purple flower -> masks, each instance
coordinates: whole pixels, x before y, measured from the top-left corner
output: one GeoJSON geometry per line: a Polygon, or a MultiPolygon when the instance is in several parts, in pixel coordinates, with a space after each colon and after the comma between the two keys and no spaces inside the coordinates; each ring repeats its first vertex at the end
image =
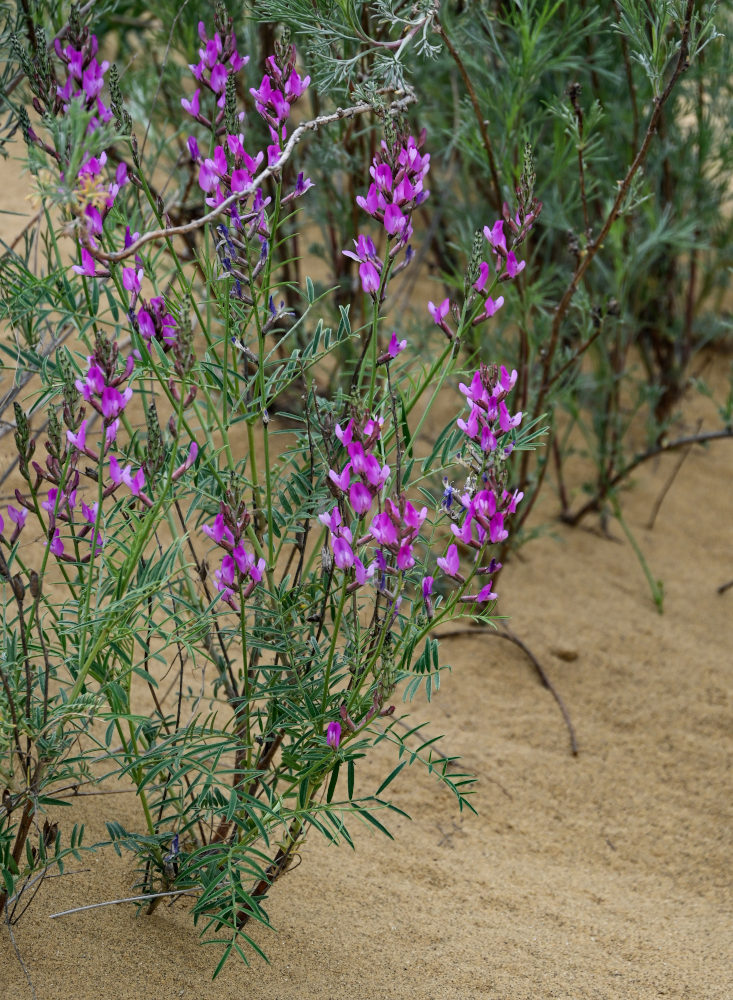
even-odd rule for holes
{"type": "Polygon", "coordinates": [[[219,513],[215,517],[213,526],[203,525],[202,528],[203,532],[213,539],[220,546],[224,540],[228,545],[234,546],[234,538],[230,529],[226,526],[223,514],[219,513]]]}
{"type": "Polygon", "coordinates": [[[496,449],[498,442],[494,433],[490,427],[486,424],[484,424],[481,431],[480,445],[483,452],[488,453],[496,449]]]}
{"type": "Polygon", "coordinates": [[[504,296],[499,296],[495,302],[490,296],[486,298],[485,307],[485,317],[491,317],[504,305],[504,296]]]}
{"type": "Polygon", "coordinates": [[[481,371],[477,370],[473,376],[470,387],[462,383],[459,384],[459,388],[462,393],[468,397],[468,399],[475,403],[482,402],[488,404],[488,394],[481,378],[481,371]]]}
{"type": "Polygon", "coordinates": [[[455,578],[459,576],[460,561],[456,544],[451,544],[448,548],[445,558],[437,558],[437,565],[448,575],[455,578]]]}
{"type": "Polygon", "coordinates": [[[82,514],[87,523],[93,525],[96,521],[98,508],[98,504],[96,501],[88,507],[83,501],[81,505],[82,514]]]}
{"type": "Polygon", "coordinates": [[[294,189],[294,194],[298,197],[314,186],[312,179],[304,177],[303,172],[299,172],[294,189]]]}
{"type": "Polygon", "coordinates": [[[350,419],[345,429],[342,429],[340,425],[336,423],[335,430],[336,436],[345,448],[352,442],[353,438],[354,424],[353,419],[350,419]]]}
{"type": "Polygon", "coordinates": [[[350,543],[351,539],[351,534],[345,527],[341,536],[332,536],[332,541],[335,565],[340,569],[347,569],[354,565],[355,555],[350,543]]]}
{"type": "Polygon", "coordinates": [[[367,260],[378,261],[375,244],[369,236],[361,234],[353,242],[357,252],[345,250],[341,252],[346,256],[359,262],[367,260]]]}
{"type": "Polygon", "coordinates": [[[94,357],[90,356],[87,359],[90,365],[84,383],[80,380],[75,380],[75,386],[86,400],[90,401],[93,393],[100,396],[105,386],[104,374],[101,369],[94,361],[94,357]]]}
{"type": "Polygon", "coordinates": [[[123,268],[123,287],[127,290],[136,295],[140,294],[143,274],[143,269],[123,268]]]}
{"type": "Polygon", "coordinates": [[[380,286],[380,278],[379,273],[373,263],[366,261],[359,266],[359,273],[362,284],[363,291],[368,294],[377,293],[380,286]]]}
{"type": "Polygon", "coordinates": [[[211,69],[210,80],[210,85],[215,94],[220,94],[224,92],[226,87],[226,81],[229,74],[225,66],[218,63],[211,69]]]}
{"type": "Polygon", "coordinates": [[[499,422],[502,431],[506,433],[520,424],[522,419],[522,412],[518,412],[515,416],[510,417],[506,405],[503,401],[499,401],[499,422]]]}
{"type": "Polygon", "coordinates": [[[233,193],[243,193],[251,184],[253,179],[250,173],[245,169],[236,169],[232,171],[231,178],[231,189],[233,193]]]}
{"type": "Polygon", "coordinates": [[[387,206],[384,213],[384,226],[386,231],[389,235],[404,234],[408,224],[408,219],[403,214],[398,206],[392,203],[387,206]]]}
{"type": "Polygon", "coordinates": [[[105,419],[110,421],[118,417],[132,397],[134,391],[128,386],[122,394],[115,387],[105,385],[101,394],[101,412],[105,419]]]}
{"type": "Polygon", "coordinates": [[[504,516],[502,512],[497,511],[490,521],[490,539],[493,545],[502,542],[508,538],[508,532],[504,527],[504,516]]]}
{"type": "MultiPolygon", "coordinates": [[[[13,505],[9,505],[7,509],[8,515],[12,521],[16,524],[19,530],[25,525],[28,514],[28,510],[24,508],[22,509],[15,508],[13,505]]],[[[0,516],[0,533],[2,530],[2,519],[0,516]]]]}
{"type": "Polygon", "coordinates": [[[474,439],[477,436],[479,428],[479,409],[475,406],[473,406],[467,422],[460,418],[456,422],[459,429],[463,431],[470,439],[474,439]]]}
{"type": "Polygon", "coordinates": [[[89,251],[85,248],[81,247],[81,255],[82,265],[73,265],[72,270],[79,274],[92,277],[95,276],[95,262],[89,251]]]}
{"type": "Polygon", "coordinates": [[[348,490],[350,482],[351,462],[348,462],[345,466],[340,475],[333,470],[329,470],[329,478],[337,487],[340,491],[345,492],[348,490]]]}
{"type": "Polygon", "coordinates": [[[388,347],[387,352],[392,359],[396,358],[399,353],[407,347],[407,339],[398,342],[396,331],[393,331],[388,347]]]}
{"type": "Polygon", "coordinates": [[[294,68],[290,74],[285,86],[285,96],[289,103],[294,103],[304,92],[310,82],[310,75],[302,79],[294,68]]]}
{"type": "Polygon", "coordinates": [[[107,447],[116,442],[117,435],[120,422],[118,417],[108,424],[105,433],[105,443],[107,447]]]}
{"type": "Polygon", "coordinates": [[[512,369],[511,376],[503,364],[500,368],[500,385],[502,390],[507,394],[513,388],[517,380],[517,371],[512,369]]]}
{"type": "Polygon", "coordinates": [[[481,260],[479,267],[479,277],[473,286],[477,291],[481,292],[485,286],[488,278],[489,271],[489,267],[487,263],[481,260]]]}
{"type": "Polygon", "coordinates": [[[127,226],[125,231],[124,244],[125,249],[129,248],[132,244],[138,240],[140,236],[139,232],[132,233],[129,226],[127,226]]]}
{"type": "Polygon", "coordinates": [[[130,463],[123,468],[119,464],[115,456],[112,453],[109,460],[110,468],[110,478],[115,485],[119,485],[123,483],[128,487],[134,496],[140,496],[145,483],[144,471],[141,467],[133,476],[130,463]]]}
{"type": "Polygon", "coordinates": [[[254,557],[248,553],[241,543],[232,549],[231,555],[238,570],[244,576],[251,576],[256,582],[260,582],[261,578],[261,570],[255,562],[254,557]]]}
{"type": "Polygon", "coordinates": [[[342,728],[339,722],[335,721],[328,724],[327,728],[326,741],[328,746],[337,751],[340,743],[342,728]]]}
{"type": "Polygon", "coordinates": [[[354,474],[364,478],[376,489],[381,488],[389,474],[389,466],[380,467],[379,463],[374,455],[365,453],[363,446],[358,442],[353,442],[348,448],[354,474]]]}
{"type": "Polygon", "coordinates": [[[207,158],[200,164],[198,182],[200,187],[204,192],[209,193],[215,189],[218,183],[219,176],[216,170],[215,164],[213,160],[207,158]]]}
{"type": "Polygon", "coordinates": [[[78,431],[75,435],[71,430],[67,430],[66,435],[68,442],[80,452],[84,452],[86,447],[86,426],[88,421],[86,419],[81,422],[78,431]]]}
{"type": "Polygon", "coordinates": [[[57,506],[57,497],[58,499],[58,508],[59,512],[63,512],[64,503],[66,498],[63,490],[60,490],[56,487],[50,487],[48,493],[46,500],[41,503],[41,507],[49,513],[53,514],[57,506]]]}
{"type": "Polygon", "coordinates": [[[145,340],[152,340],[155,335],[155,326],[153,320],[148,311],[141,307],[137,314],[137,321],[140,332],[142,336],[145,340]]]}
{"type": "Polygon", "coordinates": [[[64,552],[64,547],[60,537],[60,532],[57,526],[54,531],[52,539],[49,546],[50,550],[57,558],[63,556],[64,552]]]}
{"type": "Polygon", "coordinates": [[[355,558],[354,566],[356,583],[361,586],[365,584],[367,580],[373,577],[376,567],[376,562],[372,562],[368,567],[364,567],[363,563],[358,558],[355,558]]]}
{"type": "Polygon", "coordinates": [[[506,269],[510,278],[514,278],[518,274],[527,266],[525,261],[518,262],[513,251],[509,251],[507,256],[506,269]]]}
{"type": "Polygon", "coordinates": [[[364,292],[371,294],[378,291],[380,282],[380,274],[382,263],[376,253],[376,249],[372,239],[361,233],[354,242],[356,252],[346,250],[342,251],[343,255],[355,260],[360,263],[359,272],[364,292]]]}
{"type": "Polygon", "coordinates": [[[375,216],[380,209],[385,207],[385,202],[383,197],[379,192],[375,184],[371,184],[368,190],[366,198],[362,196],[357,196],[355,203],[370,215],[375,216]]]}
{"type": "Polygon", "coordinates": [[[469,504],[463,524],[460,528],[455,524],[451,524],[451,531],[455,537],[467,545],[471,545],[473,540],[472,529],[472,525],[473,511],[471,505],[469,504]]]}
{"type": "Polygon", "coordinates": [[[171,477],[172,481],[177,482],[183,476],[186,471],[192,467],[198,455],[199,449],[198,445],[195,441],[191,441],[186,457],[182,463],[174,470],[171,477]]]}
{"type": "Polygon", "coordinates": [[[428,301],[428,311],[433,318],[436,324],[441,325],[448,313],[450,306],[450,302],[449,298],[445,298],[437,307],[432,301],[428,301]]]}
{"type": "Polygon", "coordinates": [[[503,500],[509,499],[509,502],[506,507],[506,513],[515,513],[517,505],[520,503],[524,496],[524,492],[516,490],[510,497],[505,491],[503,498],[503,500]]]}
{"type": "Polygon", "coordinates": [[[349,499],[354,512],[361,516],[368,512],[372,503],[372,495],[368,488],[362,483],[358,481],[351,485],[349,492],[349,499]]]}
{"type": "Polygon", "coordinates": [[[393,185],[393,178],[392,171],[389,165],[385,163],[375,163],[370,168],[370,173],[379,189],[388,193],[391,193],[393,185]]]}
{"type": "Polygon", "coordinates": [[[415,561],[412,550],[412,546],[408,541],[404,541],[402,545],[399,548],[397,555],[397,568],[402,571],[412,568],[415,565],[415,561]]]}
{"type": "Polygon", "coordinates": [[[483,229],[484,235],[494,250],[506,254],[507,251],[506,240],[503,227],[503,220],[497,220],[491,230],[487,225],[483,229]]]}
{"type": "Polygon", "coordinates": [[[417,535],[427,515],[427,507],[424,507],[418,512],[411,503],[407,502],[404,506],[403,517],[403,521],[406,528],[408,528],[412,539],[417,535]]]}
{"type": "Polygon", "coordinates": [[[388,547],[396,544],[398,539],[396,526],[388,513],[382,512],[374,517],[370,526],[370,533],[377,543],[388,547]]]}
{"type": "Polygon", "coordinates": [[[272,86],[270,77],[267,74],[263,76],[259,90],[250,87],[250,93],[260,105],[265,105],[269,101],[272,95],[272,86]]]}
{"type": "Polygon", "coordinates": [[[444,490],[441,502],[441,507],[447,511],[450,510],[453,503],[455,489],[447,476],[443,476],[443,484],[444,490]]]}
{"type": "Polygon", "coordinates": [[[94,236],[100,236],[103,230],[103,220],[100,212],[94,205],[87,205],[84,210],[86,219],[87,231],[94,236]]]}

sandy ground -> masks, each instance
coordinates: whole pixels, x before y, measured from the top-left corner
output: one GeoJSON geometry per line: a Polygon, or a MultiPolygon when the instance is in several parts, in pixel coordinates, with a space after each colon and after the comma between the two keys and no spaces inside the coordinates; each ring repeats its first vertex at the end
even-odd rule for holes
{"type": "MultiPolygon", "coordinates": [[[[417,768],[404,770],[392,787],[393,799],[413,820],[392,819],[393,842],[365,828],[355,828],[356,853],[311,839],[298,866],[274,889],[269,910],[275,932],[253,931],[272,963],[230,964],[213,985],[216,950],[200,948],[183,901],[137,918],[132,906],[112,906],[49,920],[55,911],[129,895],[135,877],[129,859],[103,850],[47,884],[13,932],[39,1000],[248,999],[259,1000],[473,1000],[617,1000],[664,997],[691,1000],[730,1000],[733,996],[732,823],[731,808],[733,589],[719,596],[715,587],[733,577],[733,454],[729,441],[689,454],[651,532],[643,525],[676,460],[674,455],[641,468],[623,508],[654,572],[666,585],[665,614],[657,615],[636,557],[616,526],[613,541],[587,529],[552,525],[552,534],[532,543],[501,577],[499,609],[543,665],[567,705],[577,730],[579,755],[570,755],[568,734],[555,703],[520,649],[488,635],[447,637],[442,650],[454,669],[430,707],[417,709],[415,719],[431,719],[430,733],[449,732],[444,746],[478,776],[475,816],[458,813],[454,799],[417,768]]],[[[133,794],[80,797],[74,818],[88,823],[88,840],[104,836],[104,821],[138,816],[133,794]]],[[[0,930],[0,998],[24,1000],[32,995],[4,925],[0,930]]],[[[362,790],[374,790],[391,765],[387,752],[368,761],[356,777],[362,790]]],[[[16,206],[24,184],[2,188],[3,200],[16,206]]]]}

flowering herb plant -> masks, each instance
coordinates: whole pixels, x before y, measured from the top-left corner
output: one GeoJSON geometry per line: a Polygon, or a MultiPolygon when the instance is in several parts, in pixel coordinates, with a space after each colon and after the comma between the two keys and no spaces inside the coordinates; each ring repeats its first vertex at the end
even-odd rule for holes
{"type": "MultiPolygon", "coordinates": [[[[267,922],[266,895],[292,862],[309,830],[350,843],[350,814],[384,830],[385,790],[407,764],[422,763],[470,809],[471,781],[414,728],[403,729],[400,702],[437,689],[443,665],[435,629],[460,616],[492,622],[496,547],[506,541],[521,494],[510,487],[510,455],[537,442],[538,424],[525,427],[511,400],[518,373],[495,363],[459,370],[461,340],[504,305],[497,286],[511,282],[525,265],[516,255],[542,207],[522,188],[517,208],[477,233],[461,295],[423,306],[433,356],[425,364],[388,316],[391,284],[413,261],[410,239],[429,192],[428,138],[410,132],[403,115],[415,98],[408,90],[380,95],[384,133],[355,206],[360,225],[342,255],[359,265],[354,297],[367,321],[355,329],[343,304],[337,329],[326,326],[312,280],[295,289],[282,278],[283,243],[313,182],[293,167],[301,137],[346,117],[372,117],[375,105],[365,100],[295,125],[293,109],[311,84],[290,44],[278,44],[257,81],[221,8],[213,26],[200,22],[198,58],[180,103],[194,214],[175,226],[152,185],[114,67],[99,59],[98,41],[74,11],[65,31],[39,59],[24,58],[36,116],[21,118],[46,228],[52,309],[34,322],[9,301],[5,314],[25,341],[17,374],[35,377],[15,407],[19,481],[0,525],[0,574],[7,595],[1,672],[0,766],[6,789],[0,809],[1,909],[12,919],[34,876],[82,849],[82,834],[39,819],[72,783],[118,777],[132,781],[141,805],[139,828],[108,821],[111,843],[134,852],[140,873],[135,893],[151,911],[165,895],[188,892],[203,938],[223,947],[217,972],[232,953],[260,947],[250,921],[267,922]],[[397,761],[376,790],[361,787],[358,764],[377,743],[392,743],[397,761]],[[324,395],[320,377],[346,344],[353,349],[335,390],[324,395]],[[431,442],[423,431],[438,409],[449,414],[445,428],[431,442]],[[253,146],[255,115],[266,140],[253,146]]],[[[17,254],[10,263],[21,277],[26,263],[17,254]]]]}

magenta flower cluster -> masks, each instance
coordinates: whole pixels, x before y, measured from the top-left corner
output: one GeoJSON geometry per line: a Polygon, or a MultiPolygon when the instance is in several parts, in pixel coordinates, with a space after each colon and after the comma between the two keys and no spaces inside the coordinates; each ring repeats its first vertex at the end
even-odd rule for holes
{"type": "Polygon", "coordinates": [[[194,138],[189,138],[189,150],[193,158],[199,165],[198,184],[207,195],[206,204],[212,207],[216,207],[232,194],[247,194],[256,172],[263,160],[264,154],[260,151],[254,159],[248,154],[243,145],[244,135],[226,135],[225,146],[217,145],[211,157],[202,158],[194,138]]]}
{"type": "MultiPolygon", "coordinates": [[[[87,505],[78,493],[82,475],[91,478],[96,493],[99,476],[103,476],[102,499],[112,496],[123,485],[144,507],[152,507],[153,501],[145,491],[146,475],[144,468],[133,469],[131,463],[123,464],[113,452],[124,413],[133,395],[133,390],[127,383],[134,369],[134,357],[128,355],[119,371],[117,346],[99,339],[94,354],[87,356],[87,369],[83,377],[75,380],[75,387],[86,404],[102,418],[101,441],[90,442],[93,422],[82,405],[75,417],[67,403],[64,407],[64,420],[67,426],[64,438],[56,443],[46,442],[47,454],[44,467],[34,460],[32,466],[36,474],[33,492],[37,493],[43,481],[49,484],[48,493],[39,506],[48,516],[48,535],[50,551],[59,559],[73,563],[79,556],[67,553],[60,532],[60,522],[68,524],[75,544],[90,535],[90,542],[97,553],[104,543],[99,530],[101,518],[98,501],[87,505]],[[83,456],[90,459],[94,466],[80,467],[83,456]],[[81,516],[80,524],[76,524],[77,510],[81,516]]],[[[16,488],[15,495],[23,511],[9,510],[9,515],[16,524],[15,540],[23,527],[29,510],[36,511],[33,501],[16,488]]],[[[193,465],[198,453],[198,445],[191,441],[186,458],[172,473],[175,482],[193,465]]],[[[89,559],[88,554],[80,558],[82,562],[89,559]]]]}
{"type": "Polygon", "coordinates": [[[241,595],[242,600],[246,600],[263,577],[266,567],[265,558],[256,559],[246,548],[243,541],[250,517],[243,505],[221,501],[219,513],[215,517],[212,525],[205,524],[202,529],[224,552],[219,568],[214,572],[214,579],[222,600],[238,613],[241,609],[236,599],[241,595]]]}
{"type": "Polygon", "coordinates": [[[71,100],[79,101],[87,110],[96,112],[89,125],[89,132],[94,131],[100,124],[109,122],[112,114],[100,97],[104,84],[104,76],[110,65],[105,59],[101,64],[97,61],[98,43],[96,36],[87,34],[78,49],[69,43],[64,47],[58,37],[54,42],[54,47],[57,57],[67,68],[67,78],[65,84],[57,86],[57,99],[64,113],[68,113],[71,100]]]}
{"type": "MultiPolygon", "coordinates": [[[[423,183],[429,169],[431,155],[419,153],[418,143],[413,136],[408,136],[405,144],[399,148],[395,160],[391,165],[387,144],[382,140],[382,150],[374,158],[370,171],[373,180],[365,197],[356,197],[357,205],[382,224],[387,234],[398,239],[402,243],[406,243],[412,235],[411,216],[413,209],[427,199],[429,193],[423,183]]],[[[422,135],[420,143],[425,139],[422,135]]]]}
{"type": "Polygon", "coordinates": [[[285,123],[289,117],[292,105],[302,96],[311,80],[308,75],[302,80],[295,67],[296,59],[296,47],[291,45],[286,56],[281,65],[275,56],[269,56],[266,62],[269,71],[263,76],[259,89],[250,88],[250,93],[254,97],[256,110],[267,123],[270,131],[271,143],[267,148],[268,165],[273,166],[278,162],[287,139],[287,129],[285,123]]]}
{"type": "MultiPolygon", "coordinates": [[[[81,253],[81,264],[73,267],[77,273],[91,277],[105,275],[109,272],[97,272],[93,252],[97,247],[103,231],[104,222],[120,190],[128,181],[127,165],[122,161],[115,169],[113,179],[108,180],[107,153],[103,152],[98,156],[85,155],[76,179],[75,191],[80,227],[77,234],[81,253]]],[[[90,134],[111,120],[111,112],[100,97],[110,63],[97,61],[98,39],[84,28],[79,47],[69,44],[63,46],[58,38],[54,44],[56,55],[66,68],[67,78],[63,86],[57,85],[56,113],[69,114],[71,102],[79,102],[87,111],[93,112],[87,130],[90,134]]],[[[31,129],[30,138],[47,148],[31,129]]],[[[64,166],[61,153],[56,151],[55,156],[60,166],[64,166]]]]}
{"type": "MultiPolygon", "coordinates": [[[[142,283],[144,272],[140,260],[136,258],[136,267],[122,269],[122,285],[130,294],[130,304],[128,312],[132,324],[138,331],[149,349],[153,340],[156,340],[164,351],[174,346],[177,340],[178,330],[175,318],[168,310],[162,296],[151,297],[149,301],[142,297],[142,283]]],[[[130,246],[139,237],[139,233],[131,234],[128,226],[125,238],[125,247],[130,246]]]]}
{"type": "Polygon", "coordinates": [[[83,205],[82,214],[84,229],[80,236],[80,241],[82,264],[73,266],[73,270],[80,274],[92,277],[96,274],[95,261],[88,248],[96,248],[103,231],[104,221],[113,205],[119,190],[128,181],[127,166],[124,161],[117,165],[113,181],[109,182],[105,181],[107,157],[106,152],[102,152],[99,157],[88,157],[79,170],[77,190],[79,200],[83,205]]]}
{"type": "MultiPolygon", "coordinates": [[[[108,351],[100,348],[87,359],[88,367],[85,377],[76,381],[76,387],[84,399],[103,419],[102,456],[87,441],[90,422],[83,406],[75,419],[67,404],[64,408],[64,419],[69,426],[64,440],[46,443],[47,454],[44,467],[34,460],[32,466],[36,474],[34,493],[38,492],[42,482],[50,483],[46,497],[39,506],[47,513],[49,547],[54,556],[65,561],[75,561],[75,556],[66,553],[60,531],[60,523],[68,523],[76,543],[91,534],[90,543],[98,552],[103,543],[98,527],[98,503],[87,504],[77,495],[82,474],[78,466],[81,456],[89,457],[101,470],[102,458],[115,442],[121,416],[132,395],[131,387],[120,388],[133,371],[133,358],[128,358],[121,373],[117,373],[117,351],[114,346],[108,351]],[[76,524],[77,510],[81,516],[81,525],[76,524]]],[[[16,488],[15,495],[25,514],[36,509],[32,501],[16,488]]],[[[110,468],[111,484],[105,491],[106,496],[117,488],[113,468],[110,468]]],[[[83,473],[96,481],[97,471],[85,469],[83,473]]],[[[14,517],[17,526],[16,537],[26,521],[14,517]]],[[[138,478],[133,484],[139,496],[143,483],[138,478]]],[[[88,553],[81,561],[89,559],[88,553]]]]}
{"type": "MultiPolygon", "coordinates": [[[[192,159],[198,166],[198,182],[208,206],[215,208],[234,195],[243,196],[228,208],[234,229],[247,236],[246,244],[257,235],[262,249],[261,261],[242,269],[236,267],[240,249],[226,227],[220,225],[225,252],[219,256],[224,270],[234,277],[233,296],[251,301],[243,286],[251,283],[263,265],[269,252],[269,227],[265,210],[271,200],[263,196],[261,188],[256,189],[251,207],[245,207],[252,192],[252,184],[267,155],[267,163],[271,166],[279,161],[287,136],[286,123],[292,106],[304,93],[310,78],[301,79],[295,67],[296,51],[291,46],[282,60],[270,55],[266,62],[268,71],[263,77],[259,88],[250,88],[257,111],[268,125],[271,141],[266,152],[261,150],[251,155],[245,147],[245,133],[227,133],[208,156],[203,155],[194,136],[188,138],[188,149],[192,159]]],[[[240,69],[249,60],[238,55],[234,33],[227,34],[223,42],[218,31],[212,40],[206,38],[204,26],[199,24],[199,33],[204,43],[199,64],[190,67],[195,76],[215,93],[221,95],[217,103],[222,109],[227,77],[240,69]]],[[[218,127],[225,112],[219,111],[213,123],[200,112],[200,87],[191,100],[181,99],[184,109],[218,136],[223,128],[218,127]]],[[[282,206],[305,193],[313,184],[300,173],[293,189],[281,198],[282,206]]],[[[238,120],[245,120],[242,112],[238,120]]]]}
{"type": "MultiPolygon", "coordinates": [[[[134,359],[131,355],[127,357],[122,372],[116,372],[117,352],[107,357],[100,357],[100,351],[87,357],[88,368],[84,379],[77,379],[75,385],[82,396],[103,419],[105,434],[105,448],[116,441],[121,415],[132,397],[133,391],[129,385],[121,391],[119,387],[130,378],[134,368],[134,359]]],[[[86,447],[86,434],[87,420],[83,420],[76,435],[69,430],[66,435],[70,443],[93,459],[98,460],[97,456],[86,447]]]]}
{"type": "Polygon", "coordinates": [[[414,545],[427,514],[426,506],[419,511],[401,494],[394,499],[382,497],[391,470],[388,464],[383,464],[375,453],[384,421],[370,417],[362,422],[351,418],[345,428],[336,425],[335,434],[349,457],[341,471],[332,468],[328,473],[332,489],[341,503],[318,517],[328,529],[335,564],[339,569],[355,571],[351,589],[364,584],[379,570],[378,588],[386,593],[386,574],[410,570],[415,564],[414,545]],[[344,513],[348,513],[351,524],[362,522],[375,507],[375,512],[365,532],[360,528],[356,540],[351,527],[344,522],[344,513]],[[376,546],[375,559],[366,567],[358,553],[368,543],[376,546]]]}
{"type": "MultiPolygon", "coordinates": [[[[225,104],[227,78],[230,74],[238,72],[249,60],[248,56],[241,57],[237,51],[235,34],[231,31],[225,34],[223,40],[220,31],[215,31],[213,38],[208,38],[204,22],[199,22],[198,31],[202,46],[198,51],[199,62],[188,66],[196,80],[216,97],[217,108],[223,109],[225,104]]],[[[181,101],[183,108],[195,118],[210,127],[210,122],[201,119],[199,108],[201,88],[197,88],[190,102],[185,99],[181,101]]]]}
{"type": "MultiPolygon", "coordinates": [[[[61,173],[61,179],[74,189],[71,205],[76,221],[75,227],[82,263],[72,266],[75,272],[86,277],[108,277],[108,269],[98,267],[97,258],[105,221],[121,189],[129,180],[127,164],[123,161],[119,163],[111,176],[106,151],[93,156],[85,152],[75,177],[68,176],[68,152],[67,148],[55,149],[45,143],[30,126],[27,135],[29,142],[34,143],[55,159],[61,173]]],[[[55,53],[65,68],[66,80],[63,85],[57,84],[54,100],[46,108],[37,96],[32,100],[38,114],[69,115],[73,104],[78,104],[91,115],[87,129],[89,135],[111,120],[112,113],[100,96],[105,83],[105,74],[109,67],[108,61],[97,61],[98,40],[84,27],[76,43],[63,46],[59,38],[54,41],[55,53]]],[[[51,72],[55,80],[55,70],[51,66],[51,72]]]]}
{"type": "MultiPolygon", "coordinates": [[[[492,317],[504,304],[504,295],[498,295],[495,300],[491,294],[494,284],[513,280],[525,269],[526,262],[517,259],[514,249],[523,241],[530,231],[542,207],[540,203],[536,203],[531,211],[527,213],[521,219],[519,212],[511,219],[508,206],[504,204],[504,218],[496,221],[492,227],[485,226],[483,232],[493,256],[493,281],[489,282],[492,269],[487,261],[480,261],[478,265],[478,276],[471,287],[480,295],[484,303],[483,308],[471,319],[474,326],[492,317]],[[508,245],[505,225],[508,225],[511,235],[511,241],[508,245]]],[[[452,339],[456,336],[447,321],[451,305],[450,299],[446,297],[438,304],[428,302],[428,311],[436,324],[452,339]]]]}
{"type": "MultiPolygon", "coordinates": [[[[457,425],[467,439],[468,453],[467,462],[473,471],[469,484],[460,498],[461,511],[452,512],[453,492],[451,486],[446,489],[443,505],[458,523],[451,524],[451,531],[457,540],[475,552],[476,558],[480,558],[487,544],[501,543],[509,536],[504,521],[514,511],[524,495],[519,492],[510,493],[498,485],[497,465],[512,449],[512,441],[506,442],[506,437],[521,424],[522,413],[510,414],[505,399],[516,383],[517,371],[508,372],[504,366],[482,366],[475,372],[469,387],[462,383],[458,386],[470,405],[469,419],[458,418],[457,425]],[[472,484],[477,480],[480,485],[478,489],[472,484]]],[[[438,567],[449,577],[463,582],[457,543],[449,545],[445,556],[437,560],[438,567]]],[[[490,583],[474,595],[465,595],[460,599],[480,603],[495,599],[490,583]]],[[[477,569],[478,573],[491,574],[501,567],[493,561],[488,567],[477,569]]]]}
{"type": "MultiPolygon", "coordinates": [[[[424,132],[417,141],[411,134],[392,153],[384,140],[370,168],[372,182],[365,197],[360,196],[356,199],[358,206],[383,225],[387,237],[388,259],[391,263],[402,249],[406,248],[406,256],[399,268],[408,264],[412,255],[408,242],[413,232],[411,220],[413,210],[428,198],[429,192],[423,184],[430,167],[430,155],[419,152],[424,139],[424,132]]],[[[378,255],[374,241],[367,235],[360,233],[354,243],[355,251],[344,250],[343,254],[359,263],[359,273],[363,291],[376,297],[381,284],[385,263],[378,255]]]]}

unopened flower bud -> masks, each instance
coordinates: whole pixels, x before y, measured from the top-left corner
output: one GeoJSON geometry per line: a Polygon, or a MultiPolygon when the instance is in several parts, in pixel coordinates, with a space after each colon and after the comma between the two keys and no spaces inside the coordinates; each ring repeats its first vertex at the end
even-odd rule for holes
{"type": "Polygon", "coordinates": [[[12,579],[12,586],[15,597],[18,603],[22,603],[25,597],[25,587],[19,574],[15,574],[12,579]]]}
{"type": "Polygon", "coordinates": [[[352,732],[356,730],[356,726],[354,722],[351,718],[348,713],[346,704],[342,704],[339,709],[339,712],[342,720],[347,727],[352,732]]]}

